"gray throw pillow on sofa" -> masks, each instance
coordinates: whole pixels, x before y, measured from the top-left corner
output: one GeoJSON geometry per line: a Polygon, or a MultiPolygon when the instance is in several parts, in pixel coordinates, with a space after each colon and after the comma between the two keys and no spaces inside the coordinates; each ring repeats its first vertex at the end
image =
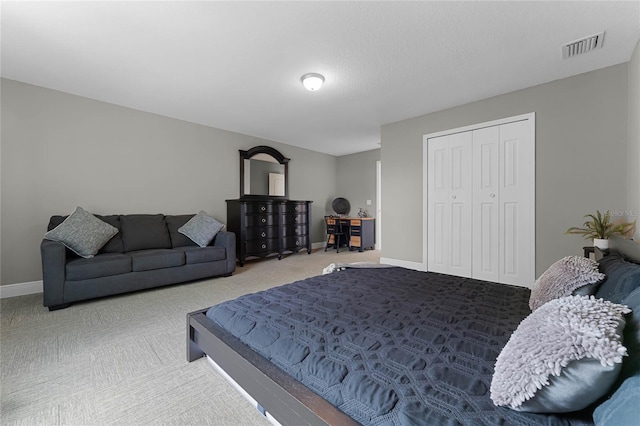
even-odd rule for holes
{"type": "Polygon", "coordinates": [[[514,332],[496,360],[495,369],[490,389],[493,402],[498,406],[507,406],[515,410],[542,413],[557,413],[581,410],[605,395],[616,381],[622,365],[622,357],[627,355],[627,350],[622,344],[622,336],[625,323],[624,314],[631,311],[628,307],[589,296],[568,296],[550,301],[525,318],[514,332]]]}
{"type": "Polygon", "coordinates": [[[598,263],[588,258],[577,256],[567,256],[554,263],[537,279],[531,292],[529,306],[533,311],[549,301],[561,297],[571,295],[587,295],[594,294],[599,284],[604,280],[606,276],[598,271],[598,263]]]}
{"type": "Polygon", "coordinates": [[[224,226],[214,218],[206,214],[207,213],[202,210],[184,225],[178,229],[178,232],[188,237],[200,247],[206,247],[213,240],[215,236],[224,226]]]}
{"type": "Polygon", "coordinates": [[[46,233],[44,237],[46,239],[60,242],[75,253],[84,258],[93,258],[97,253],[112,237],[118,233],[118,229],[99,219],[90,213],[78,206],[75,211],[65,219],[62,223],[46,233]]]}

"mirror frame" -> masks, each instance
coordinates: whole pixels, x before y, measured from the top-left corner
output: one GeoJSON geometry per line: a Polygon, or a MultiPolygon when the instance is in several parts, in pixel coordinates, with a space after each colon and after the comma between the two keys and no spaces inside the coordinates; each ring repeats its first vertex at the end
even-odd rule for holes
{"type": "Polygon", "coordinates": [[[267,146],[256,146],[246,151],[244,150],[239,150],[240,156],[240,198],[255,197],[269,198],[284,199],[288,199],[289,195],[288,166],[290,159],[283,156],[284,155],[274,148],[267,146]],[[273,157],[276,161],[284,166],[284,196],[278,196],[245,194],[244,190],[245,186],[244,178],[245,172],[244,160],[248,160],[259,154],[265,154],[273,157]]]}

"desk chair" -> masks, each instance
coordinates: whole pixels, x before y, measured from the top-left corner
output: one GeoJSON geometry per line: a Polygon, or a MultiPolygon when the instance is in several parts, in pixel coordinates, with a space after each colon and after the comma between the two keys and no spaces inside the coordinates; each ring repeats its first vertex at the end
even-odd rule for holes
{"type": "Polygon", "coordinates": [[[344,226],[342,222],[339,217],[325,216],[325,220],[328,238],[325,247],[326,252],[330,245],[336,247],[336,252],[338,253],[341,245],[344,241],[349,249],[349,230],[348,226],[344,226]]]}

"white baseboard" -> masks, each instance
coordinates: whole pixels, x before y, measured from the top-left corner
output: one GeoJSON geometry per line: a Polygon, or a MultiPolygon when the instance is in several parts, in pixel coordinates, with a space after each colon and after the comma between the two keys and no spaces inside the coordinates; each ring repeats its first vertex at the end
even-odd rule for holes
{"type": "Polygon", "coordinates": [[[424,271],[426,270],[422,262],[416,262],[408,261],[404,260],[381,257],[380,259],[380,263],[389,265],[402,267],[419,271],[424,271]]]}
{"type": "Polygon", "coordinates": [[[312,249],[317,249],[326,247],[325,246],[325,242],[315,242],[313,243],[312,244],[312,249]]]}
{"type": "Polygon", "coordinates": [[[30,282],[4,285],[0,286],[0,299],[1,299],[38,293],[43,293],[43,281],[36,281],[30,282]]]}

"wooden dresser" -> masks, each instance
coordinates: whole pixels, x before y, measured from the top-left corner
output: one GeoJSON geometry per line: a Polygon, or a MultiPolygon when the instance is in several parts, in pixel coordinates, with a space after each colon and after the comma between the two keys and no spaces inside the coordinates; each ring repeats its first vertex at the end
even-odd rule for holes
{"type": "Polygon", "coordinates": [[[311,201],[301,201],[264,197],[247,197],[234,200],[227,200],[227,230],[236,233],[236,255],[240,266],[244,265],[245,260],[249,257],[266,257],[275,253],[280,260],[284,252],[296,252],[305,248],[310,255],[312,242],[310,233],[311,217],[311,201]]]}

